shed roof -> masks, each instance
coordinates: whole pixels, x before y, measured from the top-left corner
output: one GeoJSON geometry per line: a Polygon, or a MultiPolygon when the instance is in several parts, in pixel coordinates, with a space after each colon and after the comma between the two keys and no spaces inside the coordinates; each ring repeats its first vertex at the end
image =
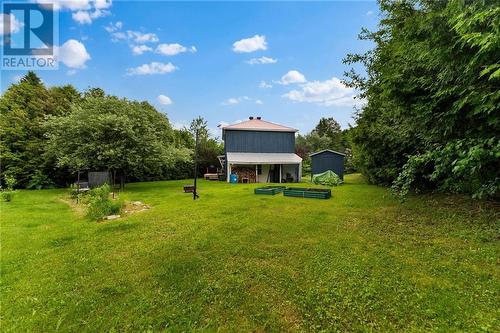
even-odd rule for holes
{"type": "Polygon", "coordinates": [[[228,163],[239,164],[297,164],[301,163],[302,159],[297,155],[293,153],[241,153],[227,152],[227,159],[228,163]]]}
{"type": "Polygon", "coordinates": [[[320,154],[325,152],[329,152],[343,156],[347,156],[343,153],[328,149],[324,149],[326,150],[322,150],[318,152],[313,153],[309,155],[309,156],[313,157],[312,156],[320,154]]]}
{"type": "Polygon", "coordinates": [[[223,130],[233,130],[266,131],[291,132],[297,132],[298,130],[293,128],[277,124],[267,121],[260,119],[253,118],[239,123],[222,127],[223,130]]]}

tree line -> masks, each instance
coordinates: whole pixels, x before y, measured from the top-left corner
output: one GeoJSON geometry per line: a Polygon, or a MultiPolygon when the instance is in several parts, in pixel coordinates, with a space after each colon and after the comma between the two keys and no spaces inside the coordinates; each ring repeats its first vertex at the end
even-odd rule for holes
{"type": "Polygon", "coordinates": [[[19,82],[10,86],[0,98],[0,159],[3,183],[6,178],[15,179],[17,188],[45,188],[55,186],[65,186],[74,182],[77,172],[96,171],[108,171],[131,180],[183,179],[193,177],[193,153],[195,144],[193,134],[197,129],[200,134],[199,152],[201,173],[206,166],[218,163],[216,156],[222,152],[222,143],[208,135],[207,124],[202,118],[195,119],[190,128],[174,129],[165,115],[159,112],[149,103],[135,101],[108,95],[100,88],[90,88],[82,93],[70,85],[47,88],[34,72],[28,72],[19,82]]]}
{"type": "MultiPolygon", "coordinates": [[[[500,6],[494,1],[378,0],[382,16],[377,31],[362,30],[359,39],[371,41],[375,46],[366,53],[347,55],[343,62],[349,65],[362,65],[366,71],[360,73],[352,69],[346,73],[346,84],[357,89],[366,103],[356,114],[354,127],[343,130],[333,118],[323,118],[310,133],[296,136],[296,151],[304,160],[304,173],[310,170],[309,154],[324,149],[331,149],[346,153],[346,171],[359,170],[372,183],[391,186],[397,194],[403,196],[410,192],[438,191],[469,194],[478,198],[498,198],[500,186],[500,17],[500,6]]],[[[209,136],[206,123],[202,118],[195,119],[189,128],[173,129],[167,118],[147,102],[138,102],[107,95],[103,90],[95,88],[80,92],[70,85],[47,88],[34,73],[29,72],[20,82],[9,87],[0,99],[0,122],[2,183],[6,175],[16,180],[18,187],[36,188],[69,184],[78,170],[113,170],[134,180],[174,179],[193,177],[194,131],[200,133],[200,173],[209,166],[218,166],[217,156],[223,152],[222,143],[209,136]]]]}
{"type": "Polygon", "coordinates": [[[373,183],[393,186],[396,193],[404,195],[411,191],[418,192],[434,190],[458,193],[466,193],[479,198],[498,197],[500,186],[500,9],[499,1],[478,1],[456,0],[445,1],[423,0],[379,0],[382,18],[377,31],[362,30],[360,39],[372,41],[376,47],[363,54],[351,54],[344,59],[347,64],[362,64],[366,70],[366,75],[351,70],[347,74],[347,83],[361,91],[361,95],[368,103],[357,113],[356,126],[352,131],[353,152],[357,160],[357,167],[373,183]]]}

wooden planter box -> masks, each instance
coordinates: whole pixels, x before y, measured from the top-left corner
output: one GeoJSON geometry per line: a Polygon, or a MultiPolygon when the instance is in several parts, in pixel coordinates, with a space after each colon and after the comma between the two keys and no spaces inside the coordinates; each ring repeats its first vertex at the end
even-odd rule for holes
{"type": "Polygon", "coordinates": [[[254,191],[255,194],[274,195],[278,193],[282,193],[285,188],[284,186],[265,186],[267,187],[257,188],[254,191]]]}
{"type": "Polygon", "coordinates": [[[331,198],[331,190],[329,189],[304,188],[287,188],[283,191],[284,195],[284,196],[299,197],[308,198],[327,199],[331,198]]]}

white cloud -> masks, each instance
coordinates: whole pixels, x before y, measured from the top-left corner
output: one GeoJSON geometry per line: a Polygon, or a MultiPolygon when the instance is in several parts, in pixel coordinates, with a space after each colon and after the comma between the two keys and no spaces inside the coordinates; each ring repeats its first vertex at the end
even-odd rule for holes
{"type": "Polygon", "coordinates": [[[90,12],[86,11],[79,11],[72,13],[72,15],[73,20],[74,20],[80,24],[90,24],[92,23],[92,19],[90,15],[90,12]]]}
{"type": "Polygon", "coordinates": [[[58,1],[56,0],[55,3],[59,3],[63,8],[67,8],[71,10],[86,9],[90,8],[90,1],[88,0],[76,0],[58,1]]]}
{"type": "Polygon", "coordinates": [[[91,8],[91,4],[89,0],[54,0],[50,2],[48,2],[45,0],[36,0],[36,2],[41,4],[42,5],[53,4],[53,9],[56,10],[62,10],[67,9],[72,11],[81,10],[86,10],[91,8]]]}
{"type": "Polygon", "coordinates": [[[229,98],[220,103],[222,104],[221,105],[227,106],[240,104],[241,103],[245,101],[251,101],[255,102],[255,104],[261,105],[263,104],[262,100],[258,99],[256,99],[246,96],[238,96],[240,97],[235,97],[229,98]]]}
{"type": "Polygon", "coordinates": [[[246,53],[253,52],[259,50],[266,50],[267,46],[266,37],[262,35],[256,35],[250,38],[242,39],[233,43],[233,51],[239,53],[246,53]]]}
{"type": "Polygon", "coordinates": [[[50,1],[44,0],[36,0],[36,2],[42,5],[47,5],[52,4],[54,10],[66,10],[75,11],[82,10],[99,9],[101,10],[110,8],[112,5],[112,0],[54,0],[50,1]]]}
{"type": "Polygon", "coordinates": [[[149,64],[144,64],[140,66],[133,68],[127,68],[127,75],[146,75],[161,74],[165,74],[170,73],[178,69],[178,68],[171,63],[153,62],[149,64]]]}
{"type": "Polygon", "coordinates": [[[9,22],[10,24],[10,33],[13,34],[19,32],[20,28],[24,25],[22,22],[18,21],[16,17],[11,13],[10,15],[4,14],[0,14],[0,34],[2,35],[6,34],[6,29],[4,29],[9,22]]]}
{"type": "Polygon", "coordinates": [[[95,0],[95,1],[94,5],[96,9],[106,9],[112,6],[112,0],[95,0]]]}
{"type": "Polygon", "coordinates": [[[102,17],[107,16],[111,14],[109,11],[105,10],[96,9],[93,11],[81,11],[73,12],[72,15],[73,20],[77,22],[82,25],[85,24],[91,24],[93,20],[102,17]]]}
{"type": "Polygon", "coordinates": [[[125,32],[117,31],[111,33],[111,39],[113,42],[117,42],[121,40],[127,40],[127,34],[125,32]]]}
{"type": "Polygon", "coordinates": [[[112,0],[55,0],[48,2],[45,0],[36,0],[36,2],[48,8],[49,5],[52,4],[54,10],[68,10],[72,12],[72,16],[73,20],[80,24],[91,24],[94,19],[100,18],[111,14],[107,9],[111,7],[112,3],[112,0]]]}
{"type": "Polygon", "coordinates": [[[275,59],[264,56],[263,56],[259,58],[253,58],[245,62],[252,65],[257,64],[272,64],[277,63],[277,60],[275,59]]]}
{"type": "Polygon", "coordinates": [[[127,33],[127,37],[135,42],[139,44],[151,42],[154,43],[158,42],[159,40],[156,34],[152,33],[144,33],[136,31],[132,31],[128,30],[127,33]]]}
{"type": "Polygon", "coordinates": [[[356,94],[354,89],[346,86],[337,77],[332,77],[332,79],[324,81],[313,81],[302,84],[300,90],[292,90],[282,96],[296,102],[301,102],[312,103],[324,106],[354,106],[363,103],[363,101],[355,99],[356,94]]]}
{"type": "Polygon", "coordinates": [[[77,70],[73,69],[69,70],[65,73],[69,76],[72,76],[76,74],[77,72],[77,70]]]}
{"type": "Polygon", "coordinates": [[[286,85],[294,83],[302,83],[306,82],[305,76],[301,73],[296,70],[291,70],[284,75],[283,75],[281,79],[281,80],[277,82],[284,85],[286,85]]]}
{"type": "Polygon", "coordinates": [[[158,36],[154,33],[144,33],[139,31],[127,30],[126,32],[120,31],[122,27],[122,22],[118,22],[114,24],[110,23],[109,25],[105,27],[105,30],[109,32],[111,36],[113,42],[123,41],[127,41],[131,43],[140,44],[151,43],[155,43],[159,41],[158,36]]]}
{"type": "Polygon", "coordinates": [[[85,47],[85,45],[78,41],[73,39],[70,39],[61,46],[56,48],[58,55],[58,60],[65,64],[68,68],[84,68],[87,61],[91,59],[91,58],[85,47]]]}
{"type": "Polygon", "coordinates": [[[107,16],[111,14],[112,13],[106,10],[96,9],[90,14],[92,19],[96,19],[98,18],[107,16]]]}
{"type": "Polygon", "coordinates": [[[160,94],[157,98],[158,103],[162,105],[171,105],[173,103],[171,99],[167,96],[162,94],[160,94]]]}
{"type": "Polygon", "coordinates": [[[233,105],[238,104],[242,101],[238,98],[230,98],[225,101],[221,103],[224,105],[233,105]]]}
{"type": "Polygon", "coordinates": [[[272,85],[265,82],[266,81],[261,81],[259,84],[259,88],[263,88],[266,89],[268,88],[272,88],[272,85]]]}
{"type": "Polygon", "coordinates": [[[168,44],[164,43],[157,45],[155,49],[154,48],[144,45],[150,43],[158,43],[160,38],[154,33],[148,33],[132,30],[122,31],[123,23],[119,21],[115,23],[110,23],[103,28],[111,35],[111,40],[114,42],[118,42],[122,41],[128,43],[134,55],[140,55],[146,52],[153,52],[168,56],[178,55],[176,54],[187,52],[195,53],[197,50],[195,46],[187,47],[177,43],[168,44]]]}
{"type": "Polygon", "coordinates": [[[115,23],[110,22],[108,25],[104,27],[105,30],[110,33],[115,32],[119,30],[123,27],[123,23],[120,21],[118,21],[115,23]]]}
{"type": "Polygon", "coordinates": [[[366,14],[366,16],[371,16],[375,13],[374,12],[370,10],[370,12],[369,10],[366,14]]]}
{"type": "Polygon", "coordinates": [[[150,47],[146,45],[135,45],[137,46],[132,46],[132,51],[134,55],[141,55],[146,52],[151,52],[153,49],[150,47]]]}
{"type": "Polygon", "coordinates": [[[235,105],[247,100],[251,100],[252,99],[247,96],[239,96],[241,97],[236,97],[230,98],[226,100],[221,103],[223,105],[235,105]]]}
{"type": "Polygon", "coordinates": [[[174,44],[159,44],[157,47],[155,52],[164,55],[171,56],[176,55],[180,53],[189,52],[194,53],[198,50],[193,46],[189,47],[189,48],[177,43],[172,43],[174,44]]]}

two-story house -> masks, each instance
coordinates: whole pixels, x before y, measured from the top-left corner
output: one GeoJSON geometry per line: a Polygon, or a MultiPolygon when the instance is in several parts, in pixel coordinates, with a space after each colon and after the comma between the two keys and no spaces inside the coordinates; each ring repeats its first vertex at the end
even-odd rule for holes
{"type": "Polygon", "coordinates": [[[224,166],[228,182],[231,174],[237,174],[239,182],[256,182],[261,183],[272,182],[276,183],[287,182],[297,182],[301,179],[302,159],[295,152],[295,134],[297,130],[292,128],[262,120],[261,117],[249,117],[249,120],[232,125],[222,127],[222,137],[224,141],[224,166]]]}

